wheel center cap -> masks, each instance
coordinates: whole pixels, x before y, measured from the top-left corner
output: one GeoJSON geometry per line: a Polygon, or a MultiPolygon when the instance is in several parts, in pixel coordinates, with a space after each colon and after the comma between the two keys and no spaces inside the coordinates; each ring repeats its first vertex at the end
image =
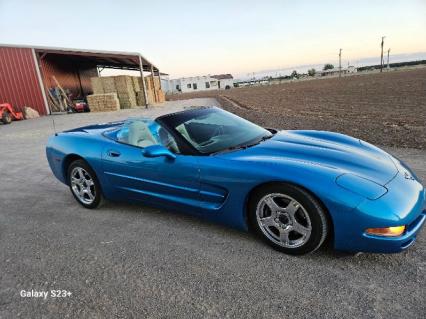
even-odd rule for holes
{"type": "Polygon", "coordinates": [[[288,214],[284,213],[280,213],[277,218],[279,223],[285,226],[292,225],[291,219],[289,218],[288,214]]]}

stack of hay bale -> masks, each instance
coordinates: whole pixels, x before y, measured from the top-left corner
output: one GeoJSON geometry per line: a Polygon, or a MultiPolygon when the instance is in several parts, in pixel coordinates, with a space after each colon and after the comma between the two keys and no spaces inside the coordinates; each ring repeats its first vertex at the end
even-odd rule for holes
{"type": "Polygon", "coordinates": [[[140,77],[132,77],[133,84],[134,90],[136,94],[136,99],[137,105],[141,106],[146,105],[145,97],[143,89],[142,78],[140,77]]]}
{"type": "Polygon", "coordinates": [[[102,82],[102,79],[98,77],[95,77],[91,78],[91,83],[94,95],[95,94],[101,94],[105,93],[102,82]]]}
{"type": "Polygon", "coordinates": [[[157,99],[158,99],[157,103],[164,103],[166,101],[165,94],[162,90],[163,89],[159,89],[157,92],[157,99]]]}
{"type": "Polygon", "coordinates": [[[136,96],[137,104],[140,106],[146,105],[145,96],[143,91],[138,91],[140,92],[136,92],[136,96]]]}
{"type": "Polygon", "coordinates": [[[118,76],[114,77],[116,91],[120,102],[120,107],[123,109],[133,108],[137,106],[136,95],[133,82],[132,77],[123,75],[124,76],[118,76]]]}
{"type": "MultiPolygon", "coordinates": [[[[97,99],[88,99],[90,109],[98,110],[100,106],[96,105],[92,106],[90,101],[95,104],[102,100],[101,95],[106,95],[114,92],[119,101],[119,105],[121,109],[133,108],[137,106],[142,106],[146,105],[144,90],[144,88],[141,77],[137,77],[122,75],[121,76],[99,77],[90,78],[94,95],[97,95],[97,99]]],[[[165,101],[165,96],[163,92],[160,88],[160,80],[158,76],[153,77],[148,75],[145,79],[147,98],[149,104],[162,103],[165,101]]],[[[108,101],[112,98],[110,96],[103,98],[108,101]]]]}
{"type": "Polygon", "coordinates": [[[137,77],[133,76],[131,77],[132,79],[134,90],[135,92],[139,92],[143,90],[143,86],[142,82],[141,77],[137,77]]]}
{"type": "MultiPolygon", "coordinates": [[[[165,102],[165,96],[164,92],[160,88],[160,79],[158,76],[154,76],[154,81],[151,75],[144,78],[145,80],[148,103],[150,104],[161,103],[165,102]]],[[[145,105],[145,96],[143,90],[143,86],[141,77],[132,77],[134,89],[136,93],[137,104],[140,106],[145,105]]]]}
{"type": "Polygon", "coordinates": [[[116,93],[115,92],[115,86],[114,79],[94,77],[91,80],[92,87],[94,94],[87,96],[87,100],[89,107],[92,112],[109,111],[115,111],[120,109],[120,104],[116,93]]]}
{"type": "Polygon", "coordinates": [[[154,91],[154,87],[152,79],[153,78],[149,76],[145,78],[146,87],[147,91],[147,98],[149,103],[151,104],[156,102],[154,91]]]}
{"type": "Polygon", "coordinates": [[[108,111],[116,111],[120,109],[120,103],[119,101],[116,93],[106,93],[102,94],[95,94],[87,96],[87,100],[91,111],[93,112],[108,111]]]}
{"type": "Polygon", "coordinates": [[[103,77],[99,78],[101,81],[104,93],[117,93],[116,86],[115,82],[114,77],[103,77]]]}
{"type": "Polygon", "coordinates": [[[151,77],[153,76],[148,76],[145,78],[146,80],[147,96],[149,103],[161,103],[165,102],[165,96],[164,92],[160,89],[160,78],[157,76],[151,77]]]}

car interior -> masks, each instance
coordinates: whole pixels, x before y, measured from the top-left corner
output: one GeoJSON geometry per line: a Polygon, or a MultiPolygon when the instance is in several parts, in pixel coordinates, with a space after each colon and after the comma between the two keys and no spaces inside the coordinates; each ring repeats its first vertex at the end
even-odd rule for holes
{"type": "Polygon", "coordinates": [[[135,120],[131,120],[125,123],[122,128],[112,134],[107,134],[107,136],[116,140],[121,143],[137,146],[142,148],[154,145],[162,145],[174,153],[180,153],[179,148],[173,136],[157,123],[149,119],[137,119],[135,120]]]}

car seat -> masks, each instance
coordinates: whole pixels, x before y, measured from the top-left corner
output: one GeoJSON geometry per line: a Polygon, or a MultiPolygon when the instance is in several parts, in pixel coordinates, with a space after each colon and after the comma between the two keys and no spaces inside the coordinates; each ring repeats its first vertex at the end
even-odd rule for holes
{"type": "Polygon", "coordinates": [[[141,147],[146,147],[152,145],[158,144],[155,140],[150,131],[147,125],[147,124],[142,121],[133,121],[129,126],[128,142],[129,144],[141,147]]]}
{"type": "Polygon", "coordinates": [[[167,148],[174,153],[179,153],[178,147],[175,141],[172,137],[165,129],[161,127],[158,132],[161,144],[167,148]]]}

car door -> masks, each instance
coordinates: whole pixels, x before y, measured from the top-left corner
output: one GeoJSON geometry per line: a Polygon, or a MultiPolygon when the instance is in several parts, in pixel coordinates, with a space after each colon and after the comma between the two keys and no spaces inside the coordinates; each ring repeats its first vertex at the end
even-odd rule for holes
{"type": "MultiPolygon", "coordinates": [[[[144,146],[131,145],[114,140],[109,140],[108,144],[104,147],[102,156],[104,175],[107,179],[110,186],[114,193],[114,198],[118,197],[149,202],[172,207],[199,207],[199,178],[198,159],[194,156],[176,154],[176,158],[172,159],[164,156],[156,157],[147,157],[143,155],[144,146]]],[[[139,136],[136,143],[131,135],[128,140],[135,144],[147,146],[152,145],[157,141],[151,137],[147,138],[139,136]]]]}

